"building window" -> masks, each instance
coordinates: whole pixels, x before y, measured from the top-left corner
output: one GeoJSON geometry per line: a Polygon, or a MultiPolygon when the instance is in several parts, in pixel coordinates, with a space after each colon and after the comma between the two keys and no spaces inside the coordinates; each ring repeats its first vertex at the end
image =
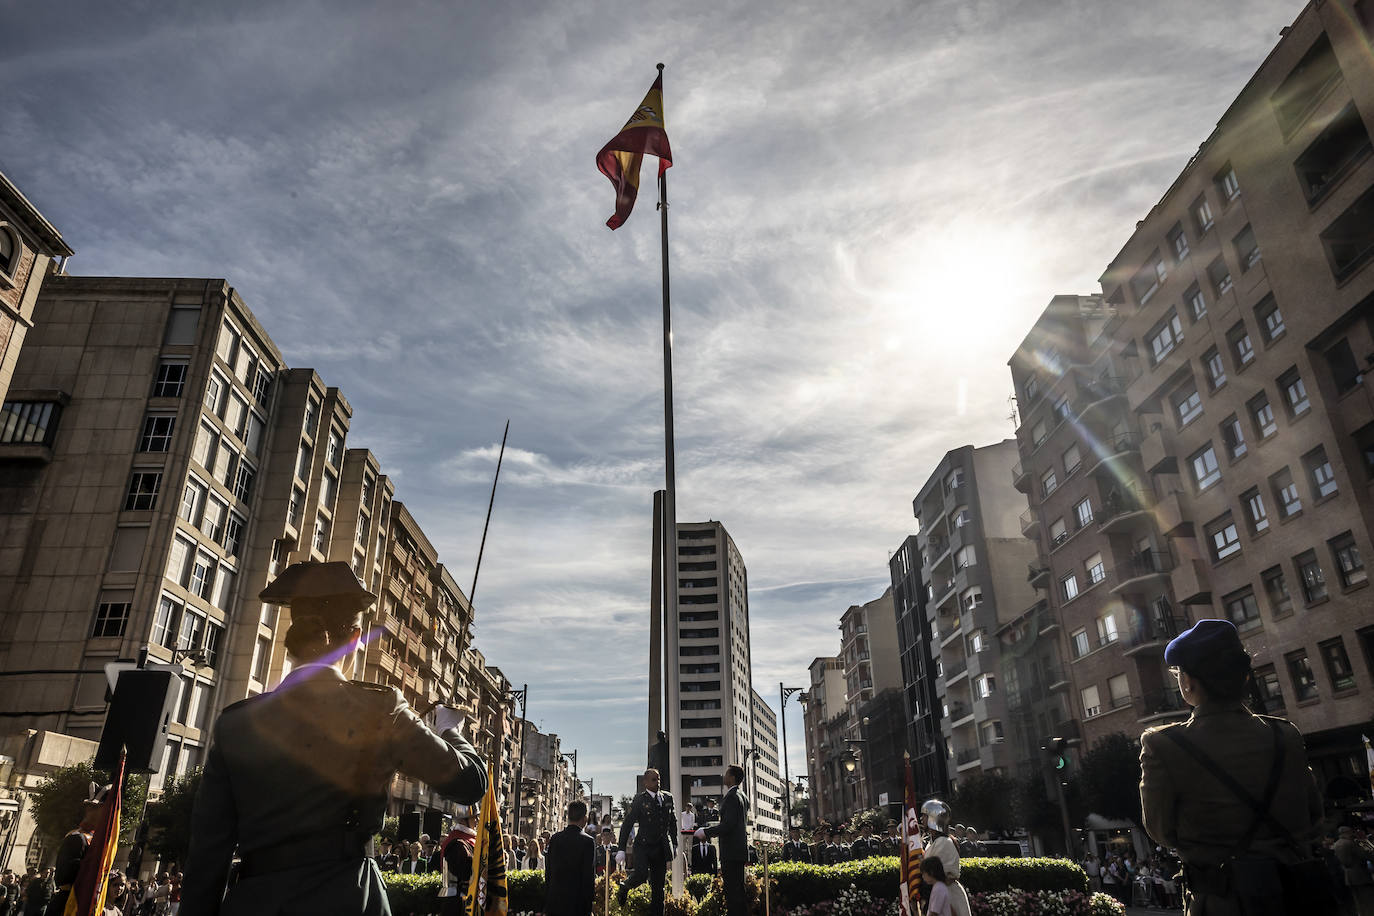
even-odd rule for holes
{"type": "Polygon", "coordinates": [[[1041,479],[1042,488],[1042,496],[1049,496],[1058,486],[1056,471],[1052,468],[1045,472],[1041,479]]]}
{"type": "Polygon", "coordinates": [[[1072,409],[1067,395],[1061,395],[1055,402],[1053,406],[1053,414],[1062,421],[1070,418],[1072,414],[1072,409]]]}
{"type": "Polygon", "coordinates": [[[1085,565],[1087,580],[1090,585],[1094,585],[1101,582],[1105,579],[1105,569],[1103,559],[1100,552],[1092,555],[1085,561],[1085,565]]]}
{"type": "Polygon", "coordinates": [[[1281,567],[1275,566],[1264,571],[1261,576],[1264,590],[1272,612],[1275,617],[1283,616],[1292,612],[1292,600],[1287,587],[1285,576],[1281,567]]]}
{"type": "Polygon", "coordinates": [[[954,557],[956,569],[963,569],[972,566],[976,564],[976,552],[973,545],[965,545],[956,552],[954,557]]]}
{"type": "Polygon", "coordinates": [[[1218,191],[1225,201],[1229,202],[1239,196],[1240,190],[1239,183],[1233,168],[1228,162],[1214,179],[1218,191]]]}
{"type": "Polygon", "coordinates": [[[17,264],[19,255],[22,251],[22,246],[14,232],[7,226],[0,225],[0,271],[7,276],[13,277],[17,264]]]}
{"type": "Polygon", "coordinates": [[[1227,340],[1238,368],[1245,368],[1255,357],[1253,344],[1247,330],[1242,322],[1238,322],[1227,332],[1227,340]]]}
{"type": "Polygon", "coordinates": [[[1095,619],[1099,646],[1105,646],[1116,642],[1118,638],[1117,624],[1114,615],[1109,612],[1095,619]]]}
{"type": "Polygon", "coordinates": [[[1342,587],[1346,588],[1368,581],[1361,555],[1350,531],[1348,531],[1328,542],[1331,549],[1342,587]]]}
{"type": "Polygon", "coordinates": [[[259,363],[257,372],[251,387],[253,396],[256,402],[263,407],[267,407],[270,401],[273,379],[273,374],[264,364],[259,363]]]}
{"type": "Polygon", "coordinates": [[[1198,491],[1204,491],[1221,480],[1218,460],[1213,447],[1210,442],[1190,457],[1190,462],[1195,483],[1198,491]]]}
{"type": "Polygon", "coordinates": [[[272,642],[267,636],[259,636],[256,642],[254,657],[251,672],[251,677],[260,683],[266,683],[268,677],[271,658],[272,642]]]}
{"type": "Polygon", "coordinates": [[[1155,251],[1133,278],[1130,283],[1132,291],[1140,305],[1145,305],[1158,289],[1160,284],[1167,278],[1167,268],[1159,252],[1155,251]]]}
{"type": "Polygon", "coordinates": [[[1190,252],[1187,236],[1181,223],[1176,223],[1168,235],[1168,240],[1176,261],[1181,261],[1187,257],[1190,252]]]}
{"type": "Polygon", "coordinates": [[[1262,335],[1266,344],[1274,342],[1287,331],[1280,311],[1272,295],[1268,295],[1255,309],[1262,331],[1262,335]]]}
{"type": "Polygon", "coordinates": [[[1071,638],[1071,642],[1073,649],[1075,658],[1081,657],[1087,654],[1091,651],[1090,641],[1085,628],[1080,628],[1073,632],[1071,638]]]}
{"type": "Polygon", "coordinates": [[[1374,187],[1371,187],[1321,233],[1321,237],[1333,275],[1339,281],[1343,281],[1366,263],[1374,253],[1374,187]]]}
{"type": "Polygon", "coordinates": [[[314,550],[322,554],[327,554],[330,529],[330,525],[329,520],[322,515],[317,515],[314,529],[313,544],[314,550]]]}
{"type": "Polygon", "coordinates": [[[1215,224],[1210,204],[1204,196],[1200,196],[1191,207],[1199,236],[1204,234],[1215,224]]]}
{"type": "Polygon", "coordinates": [[[240,461],[235,474],[233,491],[236,498],[245,503],[249,502],[255,477],[255,469],[245,461],[240,461]]]}
{"type": "Polygon", "coordinates": [[[152,394],[153,397],[177,398],[181,396],[186,378],[188,366],[185,362],[163,360],[159,365],[152,394]]]}
{"type": "Polygon", "coordinates": [[[1123,672],[1108,679],[1108,687],[1109,701],[1112,709],[1118,709],[1127,705],[1131,702],[1131,696],[1128,677],[1123,672]]]}
{"type": "Polygon", "coordinates": [[[1324,357],[1338,395],[1343,394],[1362,384],[1363,374],[1355,359],[1348,340],[1343,338],[1324,352],[1324,357]]]}
{"type": "Polygon", "coordinates": [[[1266,715],[1282,715],[1286,709],[1278,676],[1274,667],[1271,663],[1254,669],[1252,680],[1255,700],[1254,711],[1266,715]]]}
{"type": "Polygon", "coordinates": [[[1271,97],[1271,103],[1277,121],[1285,136],[1294,132],[1307,118],[1328,87],[1341,77],[1341,72],[1327,35],[1323,33],[1313,44],[1271,97]]]}
{"type": "Polygon", "coordinates": [[[1238,531],[1229,512],[1207,525],[1207,532],[1214,562],[1218,562],[1240,552],[1241,546],[1238,531]]]}
{"type": "Polygon", "coordinates": [[[1260,612],[1252,589],[1248,586],[1223,597],[1222,601],[1228,619],[1239,628],[1244,628],[1249,625],[1257,624],[1260,619],[1260,612]]]}
{"type": "Polygon", "coordinates": [[[1235,252],[1243,274],[1253,268],[1261,259],[1261,252],[1251,226],[1247,224],[1233,239],[1233,244],[1235,252]]]}
{"type": "Polygon", "coordinates": [[[1218,255],[1207,268],[1207,276],[1215,293],[1218,297],[1230,291],[1233,285],[1232,275],[1223,257],[1218,255]]]}
{"type": "Polygon", "coordinates": [[[1277,432],[1277,427],[1274,414],[1266,393],[1262,392],[1247,402],[1247,406],[1260,439],[1265,439],[1277,432]]]}
{"type": "Polygon", "coordinates": [[[303,506],[306,498],[306,492],[297,486],[293,486],[288,505],[288,523],[299,532],[303,506]]]}
{"type": "Polygon", "coordinates": [[[91,638],[120,637],[124,635],[131,609],[131,602],[102,602],[98,605],[93,623],[91,634],[91,638]]]}
{"type": "Polygon", "coordinates": [[[245,526],[245,520],[236,513],[231,512],[225,524],[223,539],[223,546],[227,555],[231,557],[236,557],[241,547],[243,531],[245,526]]]}
{"type": "Polygon", "coordinates": [[[312,449],[310,445],[306,443],[302,443],[299,449],[296,471],[296,476],[303,480],[309,480],[312,461],[312,449]]]}
{"type": "Polygon", "coordinates": [[[1073,475],[1081,466],[1081,455],[1079,445],[1073,444],[1064,452],[1063,457],[1066,478],[1073,475]]]}
{"type": "Polygon", "coordinates": [[[135,470],[131,476],[123,508],[127,511],[146,511],[154,508],[159,490],[162,475],[161,471],[145,471],[135,470]]]}
{"type": "Polygon", "coordinates": [[[145,417],[139,447],[139,452],[165,452],[169,450],[175,423],[175,415],[150,415],[145,417]]]}
{"type": "Polygon", "coordinates": [[[1294,685],[1295,695],[1300,702],[1318,697],[1318,686],[1305,650],[1299,650],[1285,655],[1285,660],[1294,685]]]}
{"type": "Polygon", "coordinates": [[[1335,494],[1339,489],[1334,476],[1334,472],[1323,447],[1318,447],[1304,456],[1303,461],[1312,486],[1315,500],[1319,500],[1335,494]]]}
{"type": "Polygon", "coordinates": [[[160,597],[158,608],[155,614],[151,636],[151,641],[157,644],[171,648],[173,636],[179,605],[169,597],[164,595],[160,597]]]}
{"type": "Polygon", "coordinates": [[[1084,718],[1092,718],[1102,713],[1098,687],[1095,684],[1081,689],[1080,693],[1084,718]]]}
{"type": "Polygon", "coordinates": [[[996,689],[995,676],[991,674],[982,674],[975,679],[975,692],[977,697],[983,699],[991,697],[996,689]]]}
{"type": "Polygon", "coordinates": [[[1252,536],[1260,533],[1269,529],[1269,522],[1265,505],[1261,494],[1258,488],[1252,488],[1241,496],[1247,520],[1252,536]]]}
{"type": "Polygon", "coordinates": [[[956,467],[947,473],[944,483],[945,491],[947,495],[963,485],[964,481],[964,472],[962,467],[956,467]]]}
{"type": "Polygon", "coordinates": [[[1325,600],[1329,596],[1323,573],[1318,560],[1314,551],[1309,550],[1293,559],[1295,564],[1305,603],[1311,605],[1325,600]]]}
{"type": "Polygon", "coordinates": [[[1310,407],[1310,403],[1305,387],[1305,383],[1294,367],[1277,379],[1280,389],[1284,392],[1286,406],[1290,416],[1295,418],[1306,413],[1310,407]]]}
{"type": "Polygon", "coordinates": [[[194,594],[209,601],[214,582],[216,569],[214,558],[203,552],[197,551],[193,565],[189,589],[194,594]]]}
{"type": "Polygon", "coordinates": [[[1302,511],[1302,506],[1297,486],[1289,469],[1285,468],[1270,477],[1270,484],[1280,508],[1280,518],[1286,519],[1302,511]]]}
{"type": "Polygon", "coordinates": [[[991,720],[980,724],[981,742],[983,746],[999,744],[1003,743],[1004,739],[1004,735],[1002,723],[998,720],[991,720]]]}
{"type": "Polygon", "coordinates": [[[343,438],[336,430],[331,429],[327,446],[326,461],[336,468],[340,466],[343,438]]]}
{"type": "Polygon", "coordinates": [[[1184,299],[1187,304],[1195,322],[1207,315],[1207,306],[1205,297],[1200,287],[1195,283],[1184,293],[1184,299]]]}
{"type": "Polygon", "coordinates": [[[209,667],[214,668],[219,667],[220,651],[224,628],[211,619],[207,624],[202,652],[209,667]]]}
{"type": "Polygon", "coordinates": [[[193,525],[198,524],[207,488],[194,479],[188,479],[183,491],[183,497],[179,512],[181,518],[193,525]]]}
{"type": "Polygon", "coordinates": [[[51,446],[54,441],[62,407],[55,402],[37,402],[5,401],[0,409],[0,444],[35,444],[51,446]]]}
{"type": "Polygon", "coordinates": [[[1171,352],[1182,338],[1182,330],[1181,323],[1176,313],[1172,312],[1146,336],[1151,350],[1151,365],[1156,366],[1171,352]]]}
{"type": "Polygon", "coordinates": [[[1196,386],[1190,384],[1187,388],[1181,389],[1173,394],[1171,398],[1179,428],[1183,427],[1198,417],[1202,415],[1203,411],[1201,398],[1196,386]]]}
{"type": "Polygon", "coordinates": [[[1370,137],[1353,101],[1338,113],[1293,164],[1309,204],[1315,204],[1358,162],[1362,161],[1369,153],[1371,148],[1370,137]]]}
{"type": "Polygon", "coordinates": [[[1052,545],[1056,547],[1067,541],[1068,535],[1065,520],[1061,518],[1052,522],[1049,531],[1052,545]]]}
{"type": "Polygon", "coordinates": [[[961,604],[965,610],[972,610],[979,606],[983,603],[983,595],[979,586],[974,586],[965,591],[961,597],[961,604]]]}
{"type": "Polygon", "coordinates": [[[1210,390],[1215,391],[1224,385],[1227,380],[1224,363],[1217,348],[1212,346],[1203,356],[1203,362],[1210,390]]]}
{"type": "Polygon", "coordinates": [[[1334,691],[1338,692],[1353,689],[1356,685],[1352,668],[1341,637],[1336,638],[1319,643],[1319,650],[1334,691]]]}
{"type": "Polygon", "coordinates": [[[1075,573],[1071,572],[1060,578],[1060,584],[1061,596],[1065,602],[1070,601],[1077,597],[1079,593],[1079,588],[1075,573]]]}
{"type": "Polygon", "coordinates": [[[1244,438],[1243,429],[1237,418],[1234,414],[1224,420],[1220,428],[1222,439],[1227,451],[1229,458],[1233,461],[1245,455],[1247,451],[1247,445],[1244,438]]]}
{"type": "Polygon", "coordinates": [[[950,515],[949,519],[950,523],[955,529],[959,529],[971,523],[972,519],[971,512],[967,506],[960,506],[950,515]]]}
{"type": "Polygon", "coordinates": [[[227,505],[217,498],[212,496],[205,500],[200,526],[200,530],[204,533],[213,541],[218,542],[222,533],[222,529],[227,512],[227,505]]]}

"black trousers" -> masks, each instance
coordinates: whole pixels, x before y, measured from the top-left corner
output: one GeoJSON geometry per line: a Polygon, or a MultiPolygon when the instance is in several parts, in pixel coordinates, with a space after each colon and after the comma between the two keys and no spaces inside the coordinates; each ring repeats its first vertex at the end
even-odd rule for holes
{"type": "Polygon", "coordinates": [[[742,861],[721,861],[720,866],[721,875],[725,894],[727,916],[747,916],[747,907],[745,885],[745,877],[746,863],[742,861]]]}
{"type": "Polygon", "coordinates": [[[664,916],[664,891],[667,862],[663,859],[652,859],[646,856],[636,856],[634,869],[630,872],[626,880],[621,886],[621,894],[627,894],[632,889],[647,881],[650,885],[651,896],[649,916],[664,916]]]}

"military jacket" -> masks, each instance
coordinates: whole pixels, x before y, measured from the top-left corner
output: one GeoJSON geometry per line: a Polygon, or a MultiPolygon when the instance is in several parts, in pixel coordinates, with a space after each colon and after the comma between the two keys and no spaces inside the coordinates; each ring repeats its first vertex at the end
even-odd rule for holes
{"type": "Polygon", "coordinates": [[[635,797],[622,823],[619,836],[619,847],[626,848],[633,826],[638,824],[639,830],[634,843],[634,854],[654,861],[671,859],[675,853],[678,830],[676,807],[671,793],[661,791],[656,793],[645,791],[635,797]]]}

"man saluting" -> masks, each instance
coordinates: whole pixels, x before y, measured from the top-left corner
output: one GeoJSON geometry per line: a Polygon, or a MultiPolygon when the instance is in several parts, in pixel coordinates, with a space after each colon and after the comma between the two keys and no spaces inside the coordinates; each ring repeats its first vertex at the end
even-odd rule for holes
{"type": "Polygon", "coordinates": [[[644,789],[633,801],[623,821],[619,837],[619,844],[622,849],[626,847],[632,828],[637,824],[639,829],[633,848],[634,860],[633,869],[616,894],[620,904],[624,908],[629,890],[648,881],[651,889],[650,916],[663,916],[664,888],[666,869],[676,853],[677,820],[675,803],[671,793],[659,791],[660,775],[657,769],[650,768],[645,771],[643,779],[644,789]]]}

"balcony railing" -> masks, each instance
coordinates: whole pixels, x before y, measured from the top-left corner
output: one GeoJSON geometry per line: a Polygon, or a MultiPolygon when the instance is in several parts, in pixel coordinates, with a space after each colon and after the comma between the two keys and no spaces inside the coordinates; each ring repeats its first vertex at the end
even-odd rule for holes
{"type": "Polygon", "coordinates": [[[1173,614],[1171,607],[1166,600],[1151,613],[1131,608],[1130,631],[1127,636],[1126,647],[1127,651],[1170,640],[1185,630],[1189,624],[1185,617],[1173,614]]]}
{"type": "Polygon", "coordinates": [[[1132,433],[1122,433],[1094,448],[1096,459],[1093,463],[1092,471],[1096,472],[1103,463],[1121,455],[1139,451],[1140,445],[1140,437],[1132,433]]]}
{"type": "Polygon", "coordinates": [[[1112,591],[1116,591],[1132,580],[1154,575],[1167,574],[1175,568],[1174,560],[1169,554],[1159,551],[1141,551],[1133,556],[1128,562],[1118,565],[1115,569],[1115,579],[1120,584],[1112,591]]]}
{"type": "Polygon", "coordinates": [[[1100,531],[1112,527],[1113,523],[1122,517],[1148,509],[1153,503],[1152,494],[1137,484],[1115,487],[1107,493],[1097,517],[1100,531]]]}
{"type": "Polygon", "coordinates": [[[950,664],[945,667],[945,679],[947,683],[967,671],[967,660],[963,659],[950,664]]]}
{"type": "Polygon", "coordinates": [[[965,750],[959,751],[956,756],[956,761],[957,765],[961,765],[975,761],[980,759],[981,753],[980,749],[976,748],[971,748],[965,750]]]}
{"type": "Polygon", "coordinates": [[[1127,385],[1127,381],[1124,377],[1108,376],[1080,385],[1080,395],[1075,403],[1075,407],[1080,413],[1090,406],[1113,397],[1124,395],[1127,385]]]}
{"type": "Polygon", "coordinates": [[[1031,586],[1037,588],[1043,587],[1048,584],[1051,576],[1051,569],[1047,566],[1039,566],[1035,564],[1028,564],[1028,581],[1031,586]]]}
{"type": "Polygon", "coordinates": [[[1187,712],[1189,708],[1177,690],[1166,689],[1157,691],[1146,692],[1139,700],[1137,704],[1137,709],[1140,714],[1139,718],[1143,719],[1187,712]]]}

